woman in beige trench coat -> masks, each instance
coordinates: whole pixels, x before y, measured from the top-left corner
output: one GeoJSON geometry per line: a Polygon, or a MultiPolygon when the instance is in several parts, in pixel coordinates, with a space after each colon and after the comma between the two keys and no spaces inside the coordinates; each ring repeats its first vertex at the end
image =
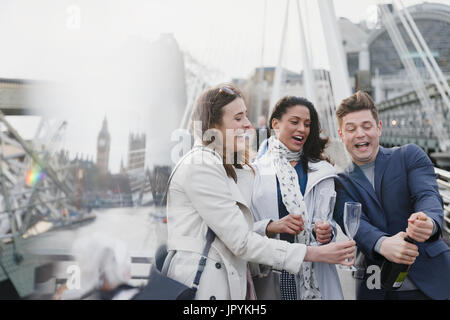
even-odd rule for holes
{"type": "Polygon", "coordinates": [[[253,292],[249,291],[248,262],[253,262],[270,266],[274,269],[298,273],[303,261],[317,261],[335,264],[339,263],[351,265],[346,259],[352,259],[355,248],[354,241],[327,244],[319,247],[308,247],[302,244],[273,239],[260,235],[253,231],[253,216],[249,209],[253,183],[253,172],[246,158],[246,131],[250,129],[251,125],[247,117],[247,111],[241,92],[232,84],[225,84],[205,91],[198,99],[192,118],[200,132],[194,132],[196,138],[203,137],[203,142],[198,143],[188,155],[180,161],[170,183],[167,202],[168,250],[175,252],[168,267],[168,276],[192,287],[193,282],[204,246],[208,227],[212,229],[216,236],[208,255],[206,264],[195,299],[242,299],[251,298],[253,292]]]}

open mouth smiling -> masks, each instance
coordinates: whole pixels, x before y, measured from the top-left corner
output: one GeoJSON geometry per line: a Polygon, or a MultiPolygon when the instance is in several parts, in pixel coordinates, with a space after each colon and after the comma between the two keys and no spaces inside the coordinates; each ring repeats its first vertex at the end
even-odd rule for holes
{"type": "Polygon", "coordinates": [[[369,142],[363,142],[355,144],[355,146],[357,149],[364,148],[369,146],[369,142]]]}

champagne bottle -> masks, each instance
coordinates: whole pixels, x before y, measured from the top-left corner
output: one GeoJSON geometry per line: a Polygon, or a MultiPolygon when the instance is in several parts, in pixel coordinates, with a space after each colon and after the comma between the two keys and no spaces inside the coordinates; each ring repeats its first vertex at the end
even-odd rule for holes
{"type": "MultiPolygon", "coordinates": [[[[402,285],[407,276],[410,266],[405,264],[400,264],[385,260],[382,265],[381,270],[381,285],[383,289],[388,290],[395,290],[399,289],[402,285]]],[[[404,240],[410,243],[414,243],[414,240],[408,236],[404,240]]]]}

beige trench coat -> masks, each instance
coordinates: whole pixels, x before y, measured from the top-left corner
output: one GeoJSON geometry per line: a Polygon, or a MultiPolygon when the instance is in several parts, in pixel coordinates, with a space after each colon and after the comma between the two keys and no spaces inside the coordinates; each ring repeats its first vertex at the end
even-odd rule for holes
{"type": "Polygon", "coordinates": [[[249,209],[253,183],[253,175],[251,170],[239,170],[238,184],[227,176],[220,157],[217,153],[203,147],[196,150],[183,160],[174,174],[169,187],[167,204],[168,232],[168,250],[176,250],[168,269],[169,276],[191,287],[198,268],[198,264],[205,244],[205,238],[208,226],[215,232],[216,238],[212,245],[195,299],[245,299],[247,287],[247,263],[252,262],[268,265],[279,270],[283,269],[297,274],[306,253],[306,246],[302,244],[294,244],[262,236],[253,231],[253,216],[249,209]]]}

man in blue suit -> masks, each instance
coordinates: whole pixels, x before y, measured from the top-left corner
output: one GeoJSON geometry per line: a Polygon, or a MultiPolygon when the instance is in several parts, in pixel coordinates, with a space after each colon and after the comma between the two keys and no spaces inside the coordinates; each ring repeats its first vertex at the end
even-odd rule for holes
{"type": "Polygon", "coordinates": [[[360,226],[355,237],[359,252],[356,261],[357,271],[354,275],[356,279],[356,299],[450,299],[450,249],[442,239],[443,205],[436,181],[433,164],[423,150],[413,144],[388,149],[379,146],[382,125],[378,118],[378,113],[373,101],[367,93],[359,91],[342,102],[336,113],[338,120],[339,134],[352,159],[351,165],[336,178],[337,199],[335,208],[334,217],[343,230],[343,210],[345,201],[356,201],[362,203],[362,210],[360,226]],[[411,265],[407,278],[398,290],[387,291],[377,286],[377,281],[373,282],[371,265],[381,266],[385,259],[397,263],[411,265]],[[404,240],[407,235],[414,239],[414,244],[404,240]]]}

